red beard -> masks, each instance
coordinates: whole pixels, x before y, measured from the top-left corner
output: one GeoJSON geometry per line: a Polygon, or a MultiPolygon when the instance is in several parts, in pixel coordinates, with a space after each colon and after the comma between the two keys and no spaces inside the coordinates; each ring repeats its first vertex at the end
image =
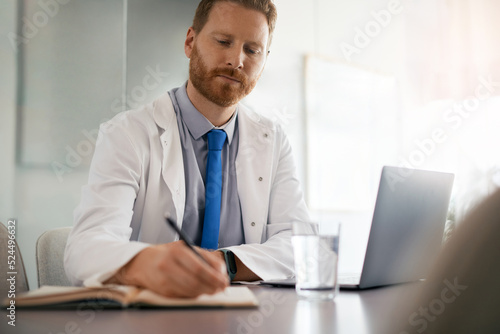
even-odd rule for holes
{"type": "Polygon", "coordinates": [[[210,101],[222,107],[229,107],[236,104],[253,90],[260,76],[254,80],[250,81],[244,73],[238,70],[226,68],[216,68],[210,71],[203,61],[195,44],[192,51],[189,69],[190,79],[193,85],[197,90],[201,94],[210,101]],[[217,77],[221,75],[228,76],[239,81],[239,84],[233,84],[221,82],[217,77]]]}

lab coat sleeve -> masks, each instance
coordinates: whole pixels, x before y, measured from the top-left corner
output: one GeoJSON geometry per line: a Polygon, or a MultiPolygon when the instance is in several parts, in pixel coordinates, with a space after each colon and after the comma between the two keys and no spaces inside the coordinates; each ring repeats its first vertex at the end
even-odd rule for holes
{"type": "Polygon", "coordinates": [[[291,147],[285,134],[279,128],[278,133],[277,151],[273,160],[274,166],[273,178],[269,200],[268,217],[263,236],[263,243],[246,244],[227,248],[232,250],[235,255],[251,270],[257,275],[264,280],[285,278],[294,276],[294,264],[293,251],[291,243],[291,227],[293,221],[310,221],[309,213],[304,200],[302,190],[297,176],[296,169],[291,147]]]}
{"type": "Polygon", "coordinates": [[[82,188],[81,201],[74,213],[74,227],[70,233],[65,251],[64,262],[67,275],[73,285],[95,285],[108,279],[121,267],[131,260],[135,255],[150,244],[130,241],[132,230],[130,223],[132,218],[134,202],[139,188],[142,160],[132,142],[130,136],[123,125],[127,120],[113,120],[101,125],[93,159],[90,168],[88,184],[82,188]]]}

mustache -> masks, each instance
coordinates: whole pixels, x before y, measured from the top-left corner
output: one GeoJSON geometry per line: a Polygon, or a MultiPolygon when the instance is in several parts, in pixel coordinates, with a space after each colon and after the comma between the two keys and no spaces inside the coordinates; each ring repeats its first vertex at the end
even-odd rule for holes
{"type": "Polygon", "coordinates": [[[234,69],[222,68],[217,68],[211,71],[211,76],[215,77],[216,76],[223,75],[228,76],[234,78],[239,81],[243,84],[246,84],[248,80],[245,74],[242,73],[234,69]]]}

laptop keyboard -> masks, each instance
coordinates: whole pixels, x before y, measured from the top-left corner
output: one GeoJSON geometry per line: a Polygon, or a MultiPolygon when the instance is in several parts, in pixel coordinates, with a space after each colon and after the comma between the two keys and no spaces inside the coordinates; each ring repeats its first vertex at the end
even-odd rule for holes
{"type": "Polygon", "coordinates": [[[339,275],[338,279],[339,283],[340,284],[355,285],[359,284],[360,278],[360,276],[358,275],[339,275]]]}

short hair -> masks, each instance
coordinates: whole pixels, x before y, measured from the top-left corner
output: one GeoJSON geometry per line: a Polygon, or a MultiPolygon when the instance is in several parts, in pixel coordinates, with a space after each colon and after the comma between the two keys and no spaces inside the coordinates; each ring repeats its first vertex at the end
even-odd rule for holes
{"type": "Polygon", "coordinates": [[[270,46],[277,18],[277,10],[272,0],[202,0],[197,7],[192,26],[193,30],[197,33],[199,33],[207,22],[212,7],[218,2],[230,2],[241,5],[246,8],[256,10],[262,13],[266,16],[269,30],[269,36],[268,47],[270,46]]]}

